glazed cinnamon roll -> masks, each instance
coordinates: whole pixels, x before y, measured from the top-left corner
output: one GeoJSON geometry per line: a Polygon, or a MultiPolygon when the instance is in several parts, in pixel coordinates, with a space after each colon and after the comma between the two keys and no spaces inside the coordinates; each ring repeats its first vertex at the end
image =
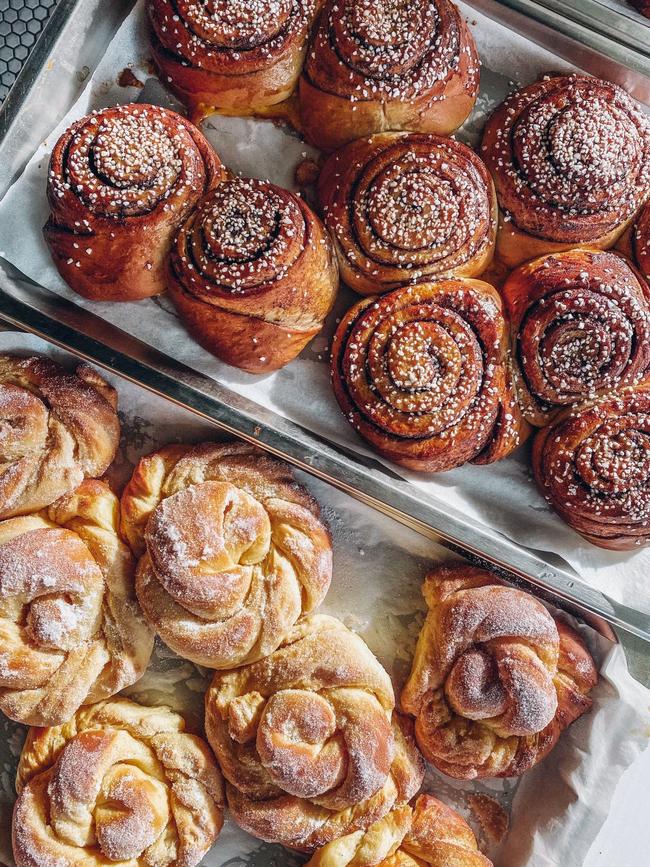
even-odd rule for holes
{"type": "Polygon", "coordinates": [[[322,328],[324,319],[331,308],[338,288],[338,268],[330,240],[321,222],[299,196],[267,182],[250,179],[231,179],[222,183],[202,201],[178,233],[169,263],[168,282],[170,296],[188,329],[201,345],[226,363],[256,373],[272,371],[290,362],[322,328]]]}
{"type": "Polygon", "coordinates": [[[47,507],[60,497],[71,492],[85,479],[103,476],[113,460],[119,446],[120,434],[116,391],[95,370],[82,364],[72,374],[48,358],[0,355],[0,519],[31,513],[47,507]]]}
{"type": "Polygon", "coordinates": [[[496,195],[488,170],[470,148],[459,142],[430,135],[388,133],[358,140],[339,150],[326,161],[319,178],[318,193],[326,224],[334,239],[343,281],[362,294],[382,293],[407,282],[444,276],[477,276],[490,264],[495,246],[497,215],[496,195]]]}
{"type": "Polygon", "coordinates": [[[477,280],[451,279],[401,288],[383,296],[362,301],[350,310],[339,326],[332,346],[332,376],[334,391],[342,411],[355,430],[383,456],[411,469],[435,472],[448,470],[470,461],[482,463],[498,460],[512,451],[526,432],[513,395],[507,356],[507,330],[499,295],[493,287],[477,280]]]}
{"type": "Polygon", "coordinates": [[[313,611],[323,600],[331,582],[332,552],[329,532],[319,519],[319,508],[307,491],[296,483],[288,466],[242,443],[168,446],[141,459],[122,497],[122,531],[139,559],[135,589],[146,617],[164,641],[179,655],[209,668],[230,668],[267,656],[276,649],[300,617],[313,611]]]}
{"type": "Polygon", "coordinates": [[[122,697],[80,710],[61,727],[30,729],[21,755],[17,777],[18,797],[13,814],[13,850],[16,867],[72,866],[103,867],[108,864],[155,867],[196,867],[216,840],[223,824],[224,796],[222,777],[207,744],[200,737],[186,732],[184,719],[166,707],[145,707],[122,697]]]}
{"type": "Polygon", "coordinates": [[[176,230],[201,197],[221,179],[223,170],[219,159],[198,129],[176,113],[151,105],[130,104],[94,113],[76,122],[61,137],[55,146],[50,161],[47,190],[51,213],[44,229],[44,235],[57,269],[72,289],[90,300],[107,301],[129,301],[157,295],[165,289],[164,262],[176,230]]]}
{"type": "Polygon", "coordinates": [[[493,175],[502,214],[496,254],[512,267],[534,257],[585,245],[606,249],[617,242],[650,192],[650,122],[625,92],[612,83],[585,76],[573,75],[560,77],[545,76],[542,80],[510,95],[491,117],[485,128],[481,154],[493,175]]]}
{"type": "Polygon", "coordinates": [[[594,545],[613,550],[630,550],[647,543],[650,538],[650,493],[648,487],[648,475],[650,471],[650,385],[647,380],[577,410],[567,411],[555,424],[540,431],[533,443],[533,470],[540,491],[560,517],[573,529],[594,545]]]}
{"type": "Polygon", "coordinates": [[[364,831],[356,831],[331,842],[322,848],[311,858],[306,867],[492,867],[492,862],[480,852],[475,835],[465,820],[456,812],[431,795],[423,794],[418,797],[413,807],[406,805],[398,807],[364,831]]]}
{"type": "Polygon", "coordinates": [[[119,501],[104,483],[90,479],[40,513],[0,521],[0,711],[23,724],[42,726],[63,724],[82,706],[100,701],[135,683],[144,673],[153,649],[153,632],[146,623],[135,597],[134,582],[135,564],[129,550],[118,535],[119,501]]]}
{"type": "Polygon", "coordinates": [[[522,412],[529,422],[540,428],[552,421],[563,408],[607,393],[621,386],[637,382],[646,375],[650,366],[650,293],[623,258],[610,251],[575,250],[536,259],[515,270],[506,281],[502,290],[512,321],[515,380],[522,412]]]}
{"type": "Polygon", "coordinates": [[[211,0],[199,3],[188,0],[146,0],[151,27],[154,58],[164,84],[180,97],[195,115],[204,115],[215,109],[237,114],[246,114],[262,110],[288,98],[296,86],[305,54],[309,30],[321,0],[227,0],[211,0]]]}
{"type": "Polygon", "coordinates": [[[418,790],[423,777],[424,766],[412,740],[410,726],[393,713],[395,701],[390,678],[362,640],[335,618],[317,615],[301,619],[273,654],[240,670],[217,672],[206,695],[206,733],[227,781],[227,798],[231,814],[240,827],[259,838],[303,851],[311,851],[337,837],[367,827],[398,805],[405,804],[418,790]]]}
{"type": "Polygon", "coordinates": [[[592,707],[590,693],[599,679],[593,659],[577,633],[563,621],[553,617],[539,601],[523,591],[501,585],[489,572],[460,563],[440,566],[426,576],[423,592],[429,610],[417,643],[412,670],[401,696],[402,709],[414,716],[416,741],[427,759],[440,771],[456,779],[519,776],[541,761],[555,745],[564,729],[592,707]]]}
{"type": "Polygon", "coordinates": [[[319,18],[300,81],[300,107],[302,127],[306,139],[322,150],[332,150],[357,138],[388,130],[409,130],[447,135],[462,125],[471,112],[478,93],[480,73],[479,60],[474,41],[457,7],[448,0],[424,0],[420,3],[396,0],[328,0],[319,18]]]}

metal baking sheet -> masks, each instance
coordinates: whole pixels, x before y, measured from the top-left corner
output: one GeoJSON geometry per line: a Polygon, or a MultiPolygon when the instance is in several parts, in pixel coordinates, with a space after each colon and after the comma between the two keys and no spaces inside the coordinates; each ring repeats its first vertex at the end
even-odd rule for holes
{"type": "MultiPolygon", "coordinates": [[[[27,281],[13,280],[0,290],[0,319],[41,336],[184,407],[230,433],[251,441],[437,541],[493,568],[509,580],[526,583],[551,602],[583,618],[602,633],[612,638],[612,625],[650,641],[650,618],[609,598],[585,584],[572,573],[545,560],[433,498],[428,498],[375,461],[365,460],[323,440],[277,414],[235,394],[213,380],[182,365],[75,304],[27,281]]],[[[116,0],[108,5],[100,0],[62,0],[0,114],[0,196],[40,142],[79,94],[88,71],[94,67],[119,23],[132,4],[127,0],[116,0]],[[73,69],[68,58],[77,51],[73,69]]],[[[610,58],[584,48],[490,0],[475,0],[474,5],[522,33],[529,28],[532,41],[553,46],[553,50],[580,67],[620,81],[650,102],[650,79],[610,58]]]]}
{"type": "Polygon", "coordinates": [[[507,7],[555,30],[566,37],[586,47],[605,54],[617,62],[646,76],[650,75],[650,19],[645,18],[624,0],[499,0],[507,7]]]}

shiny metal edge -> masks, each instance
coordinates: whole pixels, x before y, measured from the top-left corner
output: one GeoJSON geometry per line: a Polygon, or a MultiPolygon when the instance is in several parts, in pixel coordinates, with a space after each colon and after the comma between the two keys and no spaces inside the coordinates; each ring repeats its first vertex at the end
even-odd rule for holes
{"type": "Polygon", "coordinates": [[[650,106],[650,58],[631,46],[622,44],[606,32],[599,32],[583,22],[575,20],[566,14],[564,0],[464,0],[471,6],[589,73],[613,81],[626,89],[633,97],[646,106],[650,106]]]}
{"type": "MultiPolygon", "coordinates": [[[[549,8],[606,37],[617,41],[635,50],[645,57],[650,58],[650,19],[638,20],[639,12],[634,18],[623,10],[619,11],[596,0],[533,0],[536,4],[549,8]]],[[[629,12],[635,11],[629,6],[629,12]]]]}
{"type": "Polygon", "coordinates": [[[242,396],[237,395],[214,380],[183,365],[76,305],[39,287],[2,279],[0,283],[0,320],[37,335],[189,411],[227,433],[250,442],[317,477],[445,547],[495,571],[510,582],[531,588],[547,601],[580,618],[611,640],[615,640],[614,626],[650,642],[650,618],[605,596],[567,571],[553,566],[485,525],[479,524],[434,498],[430,498],[373,460],[366,460],[320,438],[292,422],[242,396]]]}
{"type": "MultiPolygon", "coordinates": [[[[420,492],[375,461],[367,461],[326,441],[155,350],[93,314],[27,281],[28,286],[8,282],[0,290],[0,319],[13,326],[35,334],[186,409],[228,433],[247,440],[303,469],[438,543],[494,570],[508,581],[534,589],[542,598],[581,618],[611,640],[616,640],[615,626],[650,642],[650,618],[614,601],[565,570],[553,566],[484,525],[474,523],[464,515],[431,498],[424,500],[420,492]]],[[[471,5],[588,71],[600,68],[601,74],[616,80],[627,75],[638,86],[639,75],[623,65],[549,30],[544,24],[529,19],[494,0],[466,0],[471,5]]],[[[102,0],[63,0],[41,35],[43,49],[27,66],[16,97],[0,111],[0,162],[5,155],[7,142],[16,138],[15,122],[22,106],[34,93],[49,60],[48,51],[61,46],[74,11],[84,11],[88,20],[94,20],[93,5],[103,6],[102,0]]],[[[117,0],[122,15],[134,0],[117,0]]],[[[10,169],[14,174],[23,167],[12,163],[10,169]]]]}

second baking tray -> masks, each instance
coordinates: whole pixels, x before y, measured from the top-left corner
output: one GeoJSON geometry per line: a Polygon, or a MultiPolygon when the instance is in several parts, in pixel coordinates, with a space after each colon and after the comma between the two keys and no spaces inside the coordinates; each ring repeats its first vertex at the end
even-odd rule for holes
{"type": "MultiPolygon", "coordinates": [[[[222,429],[249,440],[347,492],[423,534],[492,567],[511,580],[527,582],[550,601],[586,619],[602,633],[611,635],[611,626],[618,626],[650,641],[650,618],[585,585],[569,572],[512,543],[502,535],[417,490],[377,462],[350,453],[167,356],[81,307],[23,279],[14,272],[0,282],[0,319],[37,334],[144,387],[215,423],[222,429]]],[[[62,0],[38,45],[37,56],[26,67],[0,116],[0,195],[81,90],[83,78],[96,63],[121,18],[132,5],[126,0],[108,4],[95,0],[62,0]],[[73,70],[70,66],[71,50],[80,52],[73,70]]],[[[614,60],[561,41],[562,56],[580,66],[624,83],[640,97],[650,102],[650,80],[614,60]]],[[[518,18],[507,25],[523,33],[530,26],[533,41],[552,44],[558,54],[558,35],[518,18]]],[[[476,0],[476,7],[498,19],[515,14],[489,0],[476,0]]]]}

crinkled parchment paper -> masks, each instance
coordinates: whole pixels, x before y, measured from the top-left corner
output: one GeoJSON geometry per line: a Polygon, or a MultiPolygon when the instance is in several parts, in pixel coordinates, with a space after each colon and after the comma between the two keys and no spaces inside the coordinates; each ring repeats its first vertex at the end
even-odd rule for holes
{"type": "MultiPolygon", "coordinates": [[[[467,795],[480,790],[494,796],[510,813],[510,831],[503,844],[490,852],[498,867],[580,867],[605,821],[618,779],[646,747],[650,730],[650,693],[629,676],[622,650],[585,627],[579,627],[599,665],[601,680],[594,694],[594,710],[567,730],[549,757],[521,779],[467,784],[454,782],[429,769],[424,787],[458,808],[481,835],[468,806],[467,795]]],[[[320,481],[300,473],[300,477],[320,502],[334,539],[334,581],[322,610],[338,617],[365,639],[390,673],[398,690],[406,677],[425,608],[420,592],[422,577],[432,563],[448,557],[448,553],[430,541],[320,481]]],[[[161,444],[174,441],[199,441],[214,438],[215,429],[196,420],[192,415],[121,380],[115,378],[124,433],[120,454],[109,476],[116,487],[126,480],[136,459],[161,444]]],[[[179,658],[158,642],[153,663],[141,681],[125,693],[148,704],[168,704],[185,713],[193,725],[201,725],[207,672],[179,658]]],[[[261,844],[228,821],[219,840],[204,862],[207,867],[293,867],[303,860],[277,846],[261,844]]],[[[8,829],[13,798],[13,778],[25,728],[0,717],[0,862],[11,864],[8,829]]],[[[45,353],[67,365],[75,364],[71,357],[32,336],[0,332],[0,352],[45,353]]]]}

